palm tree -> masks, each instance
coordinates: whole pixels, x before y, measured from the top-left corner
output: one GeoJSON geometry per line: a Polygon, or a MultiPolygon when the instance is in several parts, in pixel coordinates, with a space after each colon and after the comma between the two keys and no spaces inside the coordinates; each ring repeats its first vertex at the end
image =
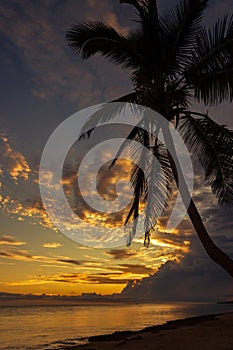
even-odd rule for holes
{"type": "MultiPolygon", "coordinates": [[[[174,8],[161,17],[158,12],[156,0],[120,0],[120,2],[133,6],[138,16],[138,29],[124,36],[113,28],[100,22],[83,23],[75,26],[66,33],[69,46],[85,60],[99,52],[114,63],[125,69],[130,69],[133,91],[127,95],[120,97],[115,101],[134,103],[148,107],[160,113],[170,122],[176,124],[183,136],[184,140],[190,149],[197,157],[204,170],[206,183],[210,185],[220,204],[233,203],[233,133],[224,126],[219,125],[207,115],[191,111],[191,101],[196,100],[207,105],[216,105],[224,101],[233,101],[233,17],[225,17],[217,22],[212,28],[207,29],[202,26],[203,13],[207,6],[209,0],[183,0],[174,8]]],[[[192,198],[188,208],[188,214],[197,234],[210,258],[218,264],[233,277],[233,260],[217,247],[209,235],[192,198]]],[[[148,189],[145,183],[143,175],[139,168],[135,167],[131,177],[134,190],[134,199],[125,224],[137,217],[140,200],[145,198],[149,199],[148,189]]],[[[178,159],[173,159],[164,146],[158,142],[157,135],[152,135],[154,142],[152,150],[161,161],[166,173],[166,185],[168,185],[172,174],[178,186],[178,174],[179,163],[178,159]]],[[[138,125],[129,134],[128,139],[136,140],[150,148],[150,135],[146,135],[138,125]]],[[[165,146],[174,147],[169,130],[163,130],[165,146]]],[[[184,182],[181,193],[183,201],[188,192],[183,177],[180,181],[184,182]]],[[[146,231],[145,241],[149,241],[150,232],[146,231]]],[[[147,216],[147,221],[151,219],[150,212],[147,216]]],[[[152,170],[151,177],[155,176],[152,170]]],[[[158,134],[158,129],[153,131],[158,134]]],[[[153,213],[157,208],[152,208],[153,213]]]]}

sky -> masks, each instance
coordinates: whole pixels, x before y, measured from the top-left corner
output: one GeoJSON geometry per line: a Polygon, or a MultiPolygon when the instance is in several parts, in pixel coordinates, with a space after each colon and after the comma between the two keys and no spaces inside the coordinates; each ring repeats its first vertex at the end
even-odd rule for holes
{"type": "MultiPolygon", "coordinates": [[[[0,198],[1,202],[0,227],[0,291],[14,293],[56,294],[77,295],[94,292],[104,294],[120,293],[138,296],[148,293],[162,300],[211,299],[228,299],[233,297],[233,286],[229,276],[216,265],[210,261],[199,242],[186,216],[175,232],[164,232],[164,226],[168,213],[161,218],[158,224],[158,229],[153,235],[149,249],[143,246],[143,237],[136,240],[129,248],[125,246],[98,249],[77,243],[64,236],[50,221],[43,206],[39,192],[38,177],[40,159],[47,140],[56,127],[69,116],[85,107],[105,102],[129,92],[131,88],[128,72],[121,70],[98,55],[84,62],[67,47],[65,33],[72,25],[91,20],[102,21],[112,26],[123,34],[135,27],[134,12],[131,7],[119,4],[118,0],[37,0],[3,0],[0,4],[0,62],[1,81],[0,86],[0,198]]],[[[194,198],[208,230],[216,243],[233,257],[233,242],[232,238],[233,216],[232,208],[219,207],[209,188],[203,185],[203,174],[199,167],[195,167],[195,183],[194,198]]],[[[93,147],[94,141],[89,140],[75,146],[70,152],[64,172],[64,188],[71,204],[73,199],[72,194],[76,174],[74,166],[82,155],[93,147]]],[[[84,223],[80,224],[79,233],[85,235],[97,224],[104,228],[115,229],[116,222],[121,222],[123,213],[109,220],[103,215],[90,216],[81,205],[81,215],[84,223]]],[[[115,191],[107,190],[115,181],[128,179],[130,166],[127,162],[122,160],[100,183],[101,190],[110,200],[115,191]]],[[[211,0],[204,19],[207,25],[211,25],[216,19],[233,10],[232,0],[215,1],[211,0]]],[[[210,115],[218,122],[233,127],[232,114],[232,104],[225,103],[217,107],[208,108],[210,115]]],[[[175,3],[171,0],[157,2],[161,13],[175,3]]],[[[207,108],[194,102],[193,107],[205,112],[207,108]]],[[[102,135],[96,131],[95,142],[102,142],[102,135]]],[[[99,161],[100,155],[96,156],[95,162],[99,161]]]]}

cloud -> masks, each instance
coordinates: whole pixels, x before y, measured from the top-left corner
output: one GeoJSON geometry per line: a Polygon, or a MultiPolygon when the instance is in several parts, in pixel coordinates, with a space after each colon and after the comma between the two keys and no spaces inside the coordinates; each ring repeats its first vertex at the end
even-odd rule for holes
{"type": "Polygon", "coordinates": [[[58,248],[62,246],[61,244],[56,242],[51,242],[53,243],[44,243],[43,246],[45,248],[58,248]]]}
{"type": "Polygon", "coordinates": [[[129,272],[133,274],[143,275],[147,275],[155,273],[154,272],[154,268],[148,267],[144,265],[140,264],[120,264],[119,267],[123,269],[121,270],[125,273],[129,272]]]}
{"type": "MultiPolygon", "coordinates": [[[[159,227],[156,231],[151,233],[150,242],[151,246],[159,247],[163,247],[169,249],[186,253],[189,251],[189,242],[188,237],[182,233],[182,226],[179,231],[178,228],[176,234],[172,234],[168,232],[165,232],[165,229],[161,226],[159,226],[159,227]]],[[[144,237],[140,239],[137,239],[137,242],[143,243],[144,239],[144,237]]]]}
{"type": "MultiPolygon", "coordinates": [[[[42,266],[51,266],[59,268],[62,267],[67,267],[71,265],[73,269],[81,269],[84,274],[88,271],[94,270],[101,274],[117,274],[117,277],[120,273],[127,281],[132,278],[139,278],[143,276],[146,276],[154,272],[156,268],[152,266],[151,261],[144,262],[139,259],[137,263],[132,262],[130,263],[124,263],[120,264],[110,265],[108,260],[93,256],[84,256],[85,259],[80,260],[74,259],[68,256],[53,256],[39,255],[27,250],[22,250],[11,247],[6,245],[5,249],[0,249],[0,258],[26,262],[38,262],[42,266]]],[[[20,242],[15,241],[12,237],[8,236],[1,238],[0,242],[3,244],[10,242],[14,244],[19,245],[20,242]]],[[[140,257],[140,252],[137,256],[140,257]]],[[[89,273],[90,276],[94,273],[89,273]]]]}
{"type": "Polygon", "coordinates": [[[132,259],[130,263],[117,263],[121,260],[116,260],[117,264],[113,264],[107,259],[92,256],[84,256],[84,258],[88,258],[88,262],[86,259],[77,260],[67,256],[48,256],[36,254],[30,251],[11,248],[6,246],[7,248],[0,250],[0,258],[5,260],[23,261],[21,262],[29,263],[36,262],[42,267],[56,268],[59,272],[59,268],[70,268],[73,270],[78,270],[78,273],[73,273],[63,274],[57,273],[53,275],[35,276],[32,279],[30,274],[28,281],[21,284],[34,284],[30,281],[44,280],[47,284],[48,281],[53,282],[59,282],[81,284],[120,284],[124,285],[132,279],[140,279],[154,273],[161,264],[159,261],[157,265],[147,258],[139,251],[135,263],[132,259]]]}
{"type": "Polygon", "coordinates": [[[4,250],[0,250],[0,258],[4,258],[16,260],[21,261],[29,261],[36,260],[36,258],[31,255],[27,250],[22,250],[10,249],[6,249],[4,250]]]}
{"type": "Polygon", "coordinates": [[[42,200],[38,197],[31,199],[23,200],[25,199],[15,199],[11,197],[7,195],[1,203],[3,212],[10,215],[15,215],[19,221],[23,221],[27,217],[31,223],[34,224],[37,222],[41,224],[41,226],[52,229],[52,230],[57,231],[57,230],[51,222],[46,212],[42,203],[42,200]]]}
{"type": "Polygon", "coordinates": [[[106,284],[112,285],[123,284],[127,283],[128,280],[121,277],[120,278],[120,274],[112,274],[106,273],[108,274],[95,274],[97,275],[91,274],[92,275],[84,274],[69,274],[53,275],[49,276],[41,275],[34,276],[34,278],[29,280],[21,281],[7,282],[6,285],[12,285],[16,286],[25,285],[44,284],[53,282],[75,284],[79,284],[84,285],[89,284],[93,285],[106,284]]]}
{"type": "Polygon", "coordinates": [[[59,267],[59,260],[55,257],[51,257],[44,255],[40,255],[34,254],[27,250],[23,250],[15,248],[8,247],[6,246],[4,250],[0,248],[0,258],[10,259],[13,260],[27,262],[36,262],[45,264],[53,264],[57,262],[57,267],[59,267]]]}
{"type": "MultiPolygon", "coordinates": [[[[187,223],[187,219],[185,219],[175,234],[156,231],[151,238],[151,246],[148,250],[143,248],[143,239],[138,239],[134,249],[112,249],[106,253],[108,257],[112,257],[115,261],[123,259],[137,260],[139,265],[145,265],[145,270],[142,266],[143,275],[147,275],[156,271],[161,265],[167,261],[180,261],[190,249],[189,241],[189,237],[192,231],[187,223]]],[[[211,199],[213,197],[210,191],[201,186],[201,177],[197,177],[197,185],[199,189],[195,193],[195,199],[199,205],[203,207],[202,213],[209,226],[214,233],[215,238],[221,247],[228,252],[231,248],[231,244],[227,241],[226,236],[219,234],[223,232],[230,235],[231,231],[231,211],[227,211],[224,207],[219,210],[217,207],[212,207],[211,199]]],[[[51,223],[47,215],[40,198],[36,197],[28,200],[19,200],[6,197],[3,203],[3,211],[17,215],[18,219],[22,220],[27,217],[33,224],[37,221],[45,227],[55,229],[51,223]]],[[[62,263],[66,266],[72,265],[90,269],[105,269],[100,265],[95,265],[90,262],[81,262],[71,258],[51,259],[46,257],[36,256],[28,254],[24,251],[19,254],[16,252],[9,251],[2,252],[1,256],[10,259],[25,261],[39,261],[45,264],[51,264],[62,263]]],[[[115,182],[119,181],[121,175],[126,179],[128,175],[126,169],[128,163],[122,160],[113,168],[111,173],[105,174],[98,180],[98,188],[99,192],[108,199],[114,198],[114,190],[110,185],[115,182]]],[[[94,224],[99,221],[103,224],[103,228],[110,227],[115,230],[115,224],[122,219],[122,215],[113,217],[109,222],[107,216],[103,215],[90,215],[88,208],[83,209],[82,215],[87,217],[88,226],[90,230],[90,223],[94,224]]],[[[68,187],[69,191],[76,179],[76,175],[73,169],[69,169],[64,174],[63,185],[68,187]]],[[[122,273],[129,273],[132,275],[126,278],[142,278],[136,272],[136,266],[134,271],[126,271],[126,267],[120,265],[115,268],[122,273]]],[[[86,229],[85,221],[79,225],[78,229],[81,231],[86,229]]],[[[158,226],[161,231],[163,230],[163,217],[158,226]]],[[[62,215],[62,208],[58,208],[61,213],[61,217],[66,223],[66,219],[62,215]]],[[[47,243],[47,248],[52,248],[51,243],[47,243]]],[[[53,206],[57,211],[57,206],[53,206]]],[[[107,267],[106,271],[111,271],[107,267]]],[[[51,174],[46,175],[51,177],[51,174]]]]}
{"type": "Polygon", "coordinates": [[[176,261],[169,261],[162,265],[154,275],[144,278],[139,281],[135,280],[131,280],[127,285],[122,292],[122,296],[127,296],[140,299],[147,299],[155,301],[217,301],[227,299],[230,295],[232,298],[232,280],[230,276],[216,264],[209,259],[196,237],[192,237],[191,244],[191,252],[178,262],[176,261]]]}
{"type": "MultiPolygon", "coordinates": [[[[57,267],[55,268],[67,267],[72,264],[73,265],[79,266],[79,268],[83,267],[86,263],[86,261],[80,261],[64,256],[58,256],[54,255],[54,256],[39,255],[29,252],[31,251],[26,250],[22,250],[14,248],[6,247],[4,250],[0,248],[0,258],[9,259],[18,261],[29,262],[38,262],[42,266],[57,267]]],[[[87,267],[95,269],[97,265],[93,262],[87,267]]],[[[6,238],[1,241],[6,242],[6,238]]],[[[1,243],[0,239],[0,244],[9,244],[7,243],[1,243]]],[[[7,241],[11,241],[8,238],[7,241]]]]}
{"type": "Polygon", "coordinates": [[[51,283],[49,281],[45,281],[36,279],[27,279],[29,280],[13,281],[9,281],[5,283],[4,284],[4,285],[9,286],[26,286],[39,285],[51,283]]]}
{"type": "Polygon", "coordinates": [[[128,257],[133,257],[135,256],[135,252],[131,251],[133,250],[125,249],[112,249],[108,252],[105,253],[114,259],[118,260],[125,259],[130,258],[128,257]]]}
{"type": "Polygon", "coordinates": [[[79,266],[83,264],[84,263],[77,260],[71,259],[57,259],[57,261],[62,262],[69,264],[71,264],[79,266]]]}
{"type": "MultiPolygon", "coordinates": [[[[66,212],[59,201],[53,200],[50,206],[50,210],[59,222],[67,231],[76,232],[93,230],[93,228],[97,226],[99,230],[103,229],[103,234],[106,229],[111,229],[117,239],[118,234],[114,230],[118,230],[120,236],[125,235],[122,229],[129,208],[127,205],[130,200],[127,196],[124,186],[116,190],[118,182],[129,180],[130,172],[130,162],[122,159],[117,162],[115,167],[110,170],[106,164],[100,169],[97,175],[97,187],[95,192],[93,189],[93,185],[92,181],[95,176],[94,170],[97,164],[101,163],[103,155],[102,153],[94,156],[93,163],[89,164],[88,170],[85,174],[85,185],[87,190],[85,192],[85,201],[83,198],[83,189],[78,187],[77,176],[78,170],[71,160],[64,166],[62,184],[70,206],[79,219],[78,221],[75,216],[72,217],[65,214],[66,212]],[[87,204],[86,200],[90,202],[94,206],[98,208],[97,203],[99,197],[102,197],[105,205],[109,208],[104,212],[94,209],[87,204]],[[126,207],[117,211],[116,204],[112,200],[119,196],[120,198],[119,205],[123,206],[122,202],[126,202],[126,207]],[[114,213],[112,211],[114,204],[114,213]]],[[[58,186],[52,173],[46,172],[41,174],[41,185],[47,189],[56,191],[58,186]]],[[[76,158],[78,153],[82,159],[82,154],[87,152],[83,143],[78,143],[78,152],[76,152],[76,158]],[[81,151],[84,146],[84,152],[81,151]]],[[[113,235],[109,234],[107,238],[111,239],[113,235]]],[[[111,155],[113,159],[115,154],[111,155]]],[[[29,202],[30,208],[32,203],[29,202]]],[[[39,209],[40,206],[38,201],[39,209]]]]}
{"type": "Polygon", "coordinates": [[[16,183],[19,179],[28,180],[28,177],[31,171],[31,170],[27,161],[25,157],[21,153],[17,151],[12,148],[7,137],[5,136],[1,136],[0,134],[0,145],[1,157],[4,163],[4,171],[7,172],[16,183]]]}
{"type": "Polygon", "coordinates": [[[111,273],[108,272],[104,273],[91,274],[83,273],[62,274],[47,276],[41,275],[37,276],[37,279],[40,280],[54,282],[66,283],[79,284],[124,284],[128,282],[128,278],[124,278],[122,274],[123,273],[111,273]]]}
{"type": "MultiPolygon", "coordinates": [[[[71,165],[64,170],[63,183],[64,188],[68,197],[72,195],[75,201],[70,203],[73,210],[77,212],[81,220],[78,224],[70,222],[64,214],[64,211],[60,204],[53,202],[52,206],[55,215],[59,217],[63,224],[69,227],[70,231],[75,231],[80,232],[86,230],[88,239],[88,232],[93,229],[92,226],[103,226],[103,235],[106,229],[111,229],[116,238],[119,232],[122,236],[122,227],[117,225],[123,225],[125,216],[128,211],[126,207],[124,211],[111,214],[107,213],[99,213],[89,209],[81,199],[81,194],[75,192],[76,188],[77,177],[75,169],[71,165]]],[[[41,198],[37,195],[30,199],[17,199],[7,195],[3,203],[3,211],[11,215],[16,215],[18,220],[23,220],[26,218],[33,224],[37,222],[43,226],[56,231],[56,229],[51,222],[44,208],[41,198]]],[[[97,182],[99,195],[109,200],[110,207],[112,207],[112,198],[116,196],[116,184],[121,180],[126,180],[129,178],[130,162],[120,158],[119,160],[111,171],[104,172],[108,168],[108,164],[104,165],[99,172],[97,182]]],[[[165,248],[162,253],[158,248],[153,258],[157,260],[156,268],[158,265],[159,258],[166,259],[167,252],[171,258],[172,250],[187,249],[187,247],[181,239],[176,236],[172,237],[168,235],[164,234],[152,239],[152,244],[157,247],[162,246],[165,248]]],[[[51,183],[51,186],[55,186],[52,173],[45,173],[44,178],[51,183]]],[[[151,253],[140,253],[141,258],[147,259],[151,253]]],[[[137,241],[143,246],[143,239],[137,241]]],[[[117,194],[120,196],[125,194],[124,191],[117,194]]],[[[127,252],[128,257],[134,253],[127,252]]],[[[139,253],[134,256],[139,257],[139,253]]],[[[21,192],[25,193],[22,188],[21,192]]],[[[94,161],[99,161],[99,158],[94,161]]],[[[48,244],[46,247],[49,248],[48,244]]]]}
{"type": "Polygon", "coordinates": [[[106,266],[102,267],[107,271],[105,272],[91,273],[84,273],[86,272],[80,273],[66,274],[47,276],[43,276],[43,279],[57,282],[76,283],[104,284],[125,284],[132,278],[139,278],[139,276],[146,276],[149,274],[154,272],[154,269],[146,266],[142,264],[121,264],[117,266],[106,266]]]}
{"type": "MultiPolygon", "coordinates": [[[[47,2],[43,0],[40,3],[40,9],[29,0],[20,1],[13,0],[9,3],[7,2],[0,4],[0,14],[2,21],[1,30],[7,39],[20,50],[16,51],[26,67],[30,73],[30,77],[33,83],[32,93],[39,98],[43,99],[47,99],[66,95],[71,101],[80,106],[85,106],[91,104],[101,102],[103,92],[100,85],[100,81],[93,66],[96,68],[97,62],[85,64],[78,58],[68,49],[65,38],[66,31],[73,25],[88,20],[97,20],[105,22],[109,25],[112,25],[123,34],[128,33],[128,28],[120,24],[111,2],[107,1],[97,2],[83,2],[81,4],[74,0],[68,2],[62,1],[55,6],[53,2],[47,2]]],[[[102,71],[102,63],[98,68],[102,71]]],[[[124,77],[123,71],[120,76],[124,77]]]]}
{"type": "Polygon", "coordinates": [[[123,27],[119,22],[117,15],[113,11],[113,9],[110,1],[103,1],[89,0],[88,3],[93,14],[88,16],[88,20],[95,21],[100,18],[105,24],[112,27],[117,31],[123,35],[127,35],[129,31],[129,27],[124,25],[123,27]]]}
{"type": "Polygon", "coordinates": [[[59,96],[66,91],[68,95],[72,98],[80,97],[80,102],[82,98],[89,101],[88,95],[98,96],[98,89],[94,89],[98,85],[94,83],[95,79],[94,75],[82,66],[69,61],[69,57],[66,53],[65,38],[65,32],[68,27],[68,23],[64,23],[63,12],[63,7],[68,6],[72,8],[77,8],[77,5],[64,2],[62,6],[58,6],[56,10],[56,15],[54,15],[54,4],[41,1],[40,6],[40,10],[29,1],[25,0],[20,3],[13,1],[10,3],[1,4],[0,9],[0,13],[2,20],[1,30],[5,35],[15,46],[19,48],[24,57],[24,63],[30,72],[34,87],[32,91],[35,96],[44,99],[55,96],[59,96]],[[72,92],[75,92],[74,84],[81,81],[84,88],[80,89],[76,86],[79,91],[80,96],[72,97],[72,92]],[[18,15],[19,10],[21,15],[18,15]]]}
{"type": "Polygon", "coordinates": [[[31,223],[40,222],[42,226],[51,228],[55,230],[44,209],[39,193],[38,183],[37,183],[36,178],[38,178],[38,171],[31,168],[25,156],[11,146],[8,137],[4,135],[0,135],[0,188],[1,192],[0,197],[0,206],[3,213],[12,216],[16,216],[18,221],[22,221],[27,217],[31,223]]]}
{"type": "Polygon", "coordinates": [[[4,236],[0,237],[0,245],[8,245],[19,246],[24,245],[27,243],[25,242],[19,241],[14,238],[13,236],[9,235],[2,235],[4,236]]]}

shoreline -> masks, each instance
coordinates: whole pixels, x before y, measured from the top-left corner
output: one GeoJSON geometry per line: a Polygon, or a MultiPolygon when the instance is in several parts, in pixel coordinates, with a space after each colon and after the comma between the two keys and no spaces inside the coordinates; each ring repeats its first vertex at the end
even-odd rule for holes
{"type": "Polygon", "coordinates": [[[106,350],[111,349],[134,350],[143,347],[148,350],[160,349],[163,350],[179,350],[188,348],[190,350],[233,350],[233,312],[226,313],[211,314],[200,316],[191,317],[169,321],[161,325],[150,326],[138,331],[117,331],[113,333],[88,337],[88,343],[64,348],[64,350],[106,350]]]}
{"type": "Polygon", "coordinates": [[[25,307],[46,306],[44,307],[53,306],[94,306],[111,306],[130,305],[161,305],[166,304],[164,305],[170,304],[174,305],[175,304],[180,305],[191,304],[196,305],[204,304],[202,305],[211,304],[215,305],[222,304],[233,304],[233,301],[226,302],[222,302],[210,301],[212,302],[204,301],[180,301],[156,302],[149,300],[145,300],[138,302],[131,300],[113,300],[115,301],[109,300],[84,300],[86,299],[76,301],[72,300],[57,300],[39,299],[40,298],[32,300],[24,299],[10,299],[0,300],[0,307],[25,307]]]}

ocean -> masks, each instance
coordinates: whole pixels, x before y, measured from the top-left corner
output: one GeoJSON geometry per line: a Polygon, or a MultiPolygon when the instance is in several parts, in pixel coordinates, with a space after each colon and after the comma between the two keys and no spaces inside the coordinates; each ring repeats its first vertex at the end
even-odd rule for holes
{"type": "Polygon", "coordinates": [[[233,304],[178,303],[172,304],[130,304],[71,306],[16,306],[18,307],[5,306],[0,308],[0,349],[3,350],[30,350],[48,350],[61,349],[86,342],[88,336],[111,333],[115,331],[126,330],[138,330],[148,326],[165,323],[166,321],[200,315],[227,312],[233,311],[233,304]]]}

